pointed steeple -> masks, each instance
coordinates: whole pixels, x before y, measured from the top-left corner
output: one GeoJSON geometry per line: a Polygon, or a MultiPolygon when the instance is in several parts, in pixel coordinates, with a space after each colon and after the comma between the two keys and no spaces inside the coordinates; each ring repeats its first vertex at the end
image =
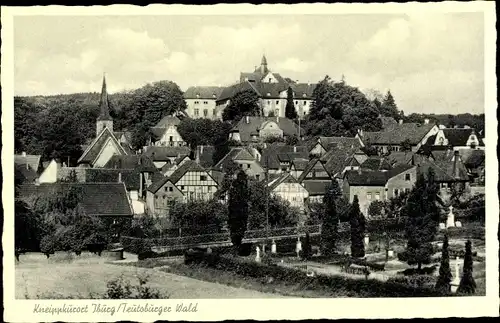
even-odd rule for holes
{"type": "Polygon", "coordinates": [[[269,71],[267,67],[267,60],[265,56],[264,54],[261,60],[260,72],[263,74],[267,73],[269,71]]]}
{"type": "Polygon", "coordinates": [[[105,75],[103,75],[103,79],[102,88],[99,106],[100,110],[100,114],[97,120],[108,120],[108,121],[112,120],[112,119],[109,112],[109,107],[108,96],[107,92],[105,75]]]}

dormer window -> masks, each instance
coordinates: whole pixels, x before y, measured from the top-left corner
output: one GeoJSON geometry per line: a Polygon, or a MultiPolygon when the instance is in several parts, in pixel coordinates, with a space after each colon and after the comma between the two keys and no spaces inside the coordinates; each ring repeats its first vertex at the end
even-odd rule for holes
{"type": "Polygon", "coordinates": [[[304,99],[306,96],[305,92],[303,95],[304,99]]]}
{"type": "Polygon", "coordinates": [[[267,95],[268,96],[272,95],[268,92],[267,95]]]}
{"type": "Polygon", "coordinates": [[[214,94],[211,96],[215,99],[216,98],[216,94],[214,94]]]}
{"type": "Polygon", "coordinates": [[[200,95],[198,94],[195,96],[198,98],[200,98],[200,95]]]}

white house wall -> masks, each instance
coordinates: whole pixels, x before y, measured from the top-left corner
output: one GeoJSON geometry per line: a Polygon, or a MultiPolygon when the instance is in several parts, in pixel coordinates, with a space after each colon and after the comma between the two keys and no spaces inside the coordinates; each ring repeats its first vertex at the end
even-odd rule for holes
{"type": "Polygon", "coordinates": [[[309,196],[307,191],[301,184],[297,183],[280,183],[273,191],[273,193],[281,198],[290,202],[290,206],[297,207],[303,210],[305,201],[309,196]]]}
{"type": "Polygon", "coordinates": [[[104,146],[101,150],[93,165],[93,167],[104,167],[109,160],[116,154],[117,155],[121,155],[120,150],[116,143],[111,139],[113,138],[109,138],[104,146]]]}
{"type": "Polygon", "coordinates": [[[57,181],[58,167],[59,167],[55,160],[52,160],[42,173],[39,178],[39,183],[54,183],[57,181]]]}
{"type": "Polygon", "coordinates": [[[217,189],[217,184],[211,177],[207,172],[196,171],[187,172],[175,185],[181,190],[187,200],[210,200],[213,196],[217,189]],[[201,180],[201,176],[205,176],[205,180],[201,180]]]}

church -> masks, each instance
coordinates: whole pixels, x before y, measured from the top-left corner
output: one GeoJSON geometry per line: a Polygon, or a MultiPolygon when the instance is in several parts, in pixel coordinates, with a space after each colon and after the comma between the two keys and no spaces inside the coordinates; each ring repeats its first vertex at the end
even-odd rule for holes
{"type": "Polygon", "coordinates": [[[96,137],[88,144],[83,153],[77,162],[79,167],[96,168],[103,168],[114,155],[122,156],[135,154],[130,147],[126,132],[115,132],[113,128],[113,120],[110,114],[108,96],[105,76],[103,76],[102,90],[101,91],[99,106],[100,113],[96,121],[96,137]]]}

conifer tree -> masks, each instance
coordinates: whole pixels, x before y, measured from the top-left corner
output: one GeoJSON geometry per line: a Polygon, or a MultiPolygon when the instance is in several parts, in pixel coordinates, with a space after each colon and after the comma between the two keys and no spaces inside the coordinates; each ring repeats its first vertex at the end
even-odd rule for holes
{"type": "Polygon", "coordinates": [[[285,117],[289,119],[293,119],[297,118],[297,112],[294,105],[293,98],[293,91],[291,87],[289,87],[287,91],[287,101],[285,109],[285,117]]]}
{"type": "Polygon", "coordinates": [[[359,201],[357,196],[355,196],[349,213],[350,222],[351,238],[351,257],[364,257],[365,255],[364,241],[365,229],[366,224],[364,216],[360,211],[359,205],[359,201]]]}
{"type": "Polygon", "coordinates": [[[392,92],[388,91],[379,109],[380,112],[383,116],[392,117],[396,119],[399,117],[399,112],[393,96],[392,97],[392,92]]]}
{"type": "Polygon", "coordinates": [[[310,237],[309,233],[307,231],[305,238],[303,250],[303,256],[302,254],[303,259],[307,260],[310,259],[310,258],[312,254],[312,248],[311,244],[310,237]]]}
{"type": "Polygon", "coordinates": [[[233,182],[229,191],[228,212],[228,223],[230,231],[231,240],[234,246],[238,248],[241,244],[243,238],[247,227],[249,209],[248,200],[249,191],[248,190],[248,177],[242,169],[238,173],[236,178],[233,182]]]}
{"type": "Polygon", "coordinates": [[[449,260],[448,239],[447,235],[445,235],[443,242],[442,250],[441,255],[441,262],[439,272],[439,276],[436,285],[436,289],[442,290],[447,292],[451,292],[451,285],[452,277],[449,260]]]}
{"type": "Polygon", "coordinates": [[[335,254],[336,250],[336,243],[339,238],[338,231],[339,216],[338,215],[335,201],[338,195],[339,190],[338,183],[334,180],[328,188],[323,199],[323,203],[325,207],[325,213],[322,220],[321,239],[321,249],[323,255],[331,255],[335,254]]]}
{"type": "Polygon", "coordinates": [[[457,293],[464,294],[474,294],[476,289],[476,285],[475,281],[473,277],[473,263],[471,246],[471,242],[469,239],[466,243],[465,248],[464,264],[462,277],[458,286],[457,293]]]}
{"type": "Polygon", "coordinates": [[[438,188],[434,180],[434,172],[432,168],[429,168],[426,179],[422,172],[420,173],[413,189],[409,195],[406,204],[401,211],[402,215],[407,217],[405,229],[407,241],[407,247],[405,252],[408,265],[417,265],[420,271],[422,264],[429,264],[433,253],[432,242],[437,232],[437,228],[439,221],[439,210],[437,205],[438,197],[438,188]]]}

